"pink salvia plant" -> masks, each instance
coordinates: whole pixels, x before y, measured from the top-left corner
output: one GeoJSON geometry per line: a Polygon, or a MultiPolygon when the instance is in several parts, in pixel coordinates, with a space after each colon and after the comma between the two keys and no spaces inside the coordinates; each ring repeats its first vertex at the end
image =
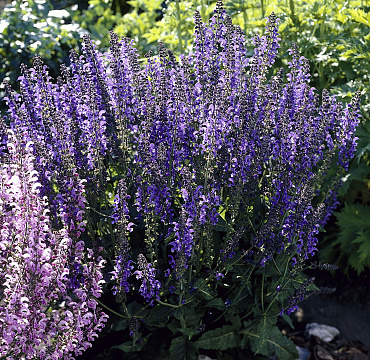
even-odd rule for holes
{"type": "Polygon", "coordinates": [[[50,220],[47,197],[41,198],[39,191],[38,174],[34,167],[33,144],[22,140],[28,137],[17,128],[8,131],[8,154],[3,155],[0,176],[0,210],[1,214],[0,249],[0,357],[8,359],[72,359],[73,353],[77,355],[86,350],[104,325],[107,317],[97,306],[96,298],[101,295],[103,259],[96,257],[88,248],[86,260],[84,256],[85,243],[78,239],[83,229],[84,188],[77,176],[70,180],[64,194],[59,195],[65,198],[60,213],[63,225],[61,229],[52,232],[50,220]],[[74,277],[80,273],[78,282],[74,277]]]}

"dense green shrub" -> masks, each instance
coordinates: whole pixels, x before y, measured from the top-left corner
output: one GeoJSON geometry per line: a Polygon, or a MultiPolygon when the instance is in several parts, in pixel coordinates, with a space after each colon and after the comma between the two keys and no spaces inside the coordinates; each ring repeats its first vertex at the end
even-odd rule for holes
{"type": "Polygon", "coordinates": [[[307,36],[300,37],[300,46],[306,50],[306,56],[312,59],[313,68],[317,75],[316,80],[316,86],[331,86],[333,94],[346,101],[350,98],[356,89],[362,89],[364,101],[362,105],[363,120],[356,134],[359,138],[359,144],[356,159],[352,161],[348,172],[343,179],[344,185],[340,192],[340,202],[339,211],[334,213],[337,225],[331,227],[323,239],[319,256],[322,261],[333,262],[340,266],[341,271],[348,274],[350,269],[354,270],[359,274],[366,268],[370,268],[370,216],[370,169],[369,165],[370,145],[370,119],[369,115],[370,103],[370,84],[369,80],[370,68],[369,62],[370,50],[370,38],[368,34],[370,27],[370,18],[369,7],[347,7],[345,3],[334,1],[324,5],[312,8],[311,12],[316,21],[312,22],[312,17],[302,21],[303,26],[301,30],[311,22],[313,31],[307,32],[307,36]],[[310,42],[316,46],[312,49],[310,42]]]}
{"type": "Polygon", "coordinates": [[[322,242],[321,250],[319,255],[321,260],[336,263],[344,273],[348,275],[350,269],[356,271],[358,275],[366,269],[370,269],[370,121],[366,121],[357,130],[356,135],[360,138],[357,151],[356,158],[352,161],[347,174],[343,179],[344,184],[340,191],[340,199],[342,203],[338,212],[334,213],[336,221],[336,226],[331,226],[322,242]]]}
{"type": "Polygon", "coordinates": [[[21,1],[15,1],[6,7],[0,17],[0,55],[1,59],[0,78],[1,83],[6,78],[12,82],[15,82],[20,74],[19,70],[22,63],[29,65],[31,60],[36,53],[44,58],[52,74],[57,74],[62,63],[68,62],[70,49],[77,49],[80,42],[80,38],[86,31],[82,29],[80,25],[71,19],[74,11],[72,7],[67,10],[55,10],[49,0],[26,0],[21,1]]]}

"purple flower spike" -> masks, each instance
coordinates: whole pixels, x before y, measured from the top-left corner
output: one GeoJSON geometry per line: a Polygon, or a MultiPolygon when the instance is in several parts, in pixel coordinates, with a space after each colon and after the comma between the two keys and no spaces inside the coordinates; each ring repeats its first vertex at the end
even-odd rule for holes
{"type": "Polygon", "coordinates": [[[142,283],[139,290],[140,294],[144,297],[144,299],[152,305],[154,300],[155,299],[160,300],[159,294],[159,290],[161,287],[161,283],[155,279],[156,271],[152,265],[148,262],[143,254],[139,254],[137,260],[139,270],[135,271],[136,279],[142,279],[142,283]]]}

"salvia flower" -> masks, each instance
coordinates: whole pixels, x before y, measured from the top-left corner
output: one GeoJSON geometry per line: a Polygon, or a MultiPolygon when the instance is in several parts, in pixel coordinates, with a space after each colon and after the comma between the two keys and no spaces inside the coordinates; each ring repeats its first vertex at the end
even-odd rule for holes
{"type": "MultiPolygon", "coordinates": [[[[73,353],[80,354],[89,346],[103,326],[107,316],[97,306],[96,297],[100,297],[101,293],[103,259],[97,259],[88,254],[86,262],[82,253],[84,246],[83,241],[75,242],[76,232],[71,229],[72,220],[75,216],[66,221],[64,227],[56,231],[51,228],[50,215],[47,198],[40,196],[40,183],[38,183],[38,173],[35,169],[34,151],[32,142],[25,143],[26,134],[17,127],[13,130],[8,130],[8,145],[9,158],[1,165],[1,187],[0,191],[1,205],[0,262],[0,356],[10,359],[23,357],[43,359],[71,358],[73,353]],[[80,274],[82,278],[77,282],[71,278],[80,274]],[[68,262],[73,257],[73,268],[68,262]]],[[[83,202],[78,203],[74,206],[83,206],[83,202]]],[[[77,232],[80,225],[76,220],[77,232]]]]}
{"type": "Polygon", "coordinates": [[[152,265],[148,262],[143,254],[139,254],[137,260],[138,270],[134,273],[137,279],[142,279],[142,283],[139,290],[140,294],[144,297],[145,300],[151,304],[153,304],[154,299],[159,300],[159,290],[161,287],[161,283],[155,278],[156,272],[152,265]]]}

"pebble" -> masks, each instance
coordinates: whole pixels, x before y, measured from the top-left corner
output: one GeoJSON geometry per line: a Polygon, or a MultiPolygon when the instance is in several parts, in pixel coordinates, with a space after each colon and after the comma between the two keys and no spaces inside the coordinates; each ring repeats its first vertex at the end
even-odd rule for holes
{"type": "Polygon", "coordinates": [[[326,342],[329,342],[333,340],[336,336],[340,334],[340,332],[337,328],[330,326],[322,324],[314,323],[308,323],[305,328],[305,331],[308,337],[313,336],[315,336],[326,342]]]}

